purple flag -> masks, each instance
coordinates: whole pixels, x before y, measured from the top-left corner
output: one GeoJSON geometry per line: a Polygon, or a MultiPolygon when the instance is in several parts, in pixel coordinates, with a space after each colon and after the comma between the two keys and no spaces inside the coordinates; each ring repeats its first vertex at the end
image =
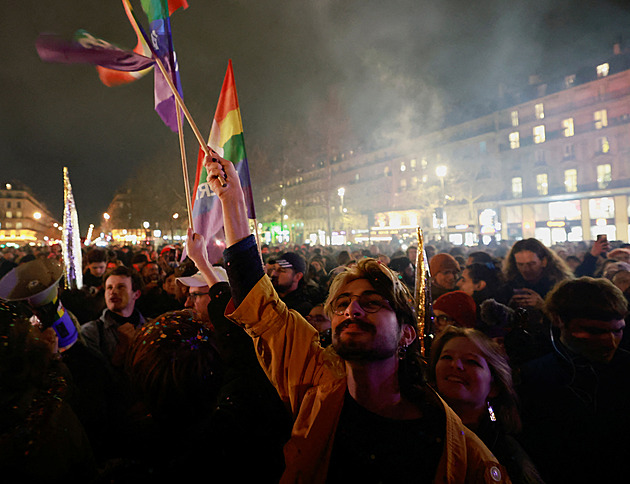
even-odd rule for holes
{"type": "Polygon", "coordinates": [[[103,40],[93,36],[84,30],[78,30],[73,41],[67,41],[54,34],[41,34],[36,41],[36,49],[41,59],[46,62],[67,63],[83,63],[102,66],[108,68],[121,71],[139,71],[150,67],[154,64],[154,60],[134,52],[121,49],[103,40]]]}

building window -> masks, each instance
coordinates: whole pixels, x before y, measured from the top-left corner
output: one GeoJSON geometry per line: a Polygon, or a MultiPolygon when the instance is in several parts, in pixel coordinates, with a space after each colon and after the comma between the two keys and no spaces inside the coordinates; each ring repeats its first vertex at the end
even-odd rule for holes
{"type": "Polygon", "coordinates": [[[16,225],[16,229],[22,229],[23,227],[23,226],[22,222],[17,222],[16,225]]]}
{"type": "Polygon", "coordinates": [[[577,192],[577,170],[575,169],[564,170],[564,176],[565,192],[577,192]]]}
{"type": "Polygon", "coordinates": [[[565,137],[570,137],[574,136],[574,122],[573,118],[569,118],[562,121],[563,135],[565,137]]]}
{"type": "Polygon", "coordinates": [[[574,159],[575,155],[575,148],[573,144],[565,144],[563,150],[563,159],[566,160],[574,159]]]}
{"type": "Polygon", "coordinates": [[[534,126],[533,131],[534,143],[539,144],[545,142],[545,127],[544,125],[534,126]]]}
{"type": "Polygon", "coordinates": [[[5,215],[6,218],[12,218],[13,215],[11,211],[7,211],[5,215]]]}
{"type": "Polygon", "coordinates": [[[17,205],[16,206],[17,208],[21,208],[21,203],[22,202],[18,201],[16,203],[17,205]]]}
{"type": "Polygon", "coordinates": [[[520,139],[519,132],[513,132],[509,134],[510,149],[516,149],[520,147],[520,139]]]}
{"type": "Polygon", "coordinates": [[[516,110],[511,112],[511,124],[514,128],[515,127],[519,125],[519,121],[518,110],[517,112],[516,110]]]}
{"type": "Polygon", "coordinates": [[[8,209],[12,208],[11,204],[12,205],[11,201],[8,201],[7,203],[7,207],[8,209]]]}
{"type": "Polygon", "coordinates": [[[401,179],[399,185],[399,192],[405,191],[407,188],[407,183],[406,179],[401,179]]]}
{"type": "Polygon", "coordinates": [[[545,165],[546,163],[546,158],[545,151],[541,150],[539,150],[535,152],[535,164],[538,165],[545,165]]]}
{"type": "Polygon", "coordinates": [[[603,164],[597,166],[597,180],[598,188],[603,189],[607,188],[610,183],[612,179],[612,172],[610,164],[603,164]]]}
{"type": "Polygon", "coordinates": [[[544,107],[542,103],[540,103],[535,105],[535,115],[536,119],[544,119],[545,115],[544,114],[544,107]]]}
{"type": "Polygon", "coordinates": [[[537,174],[536,179],[537,187],[537,191],[539,195],[547,195],[548,193],[548,176],[545,172],[541,174],[537,174]]]}
{"type": "Polygon", "coordinates": [[[605,64],[601,64],[596,67],[597,77],[600,78],[608,76],[609,72],[609,64],[607,63],[603,63],[605,64]]]}
{"type": "Polygon", "coordinates": [[[602,128],[607,126],[608,125],[607,120],[607,111],[608,110],[605,109],[597,111],[594,114],[594,119],[595,129],[602,129],[602,128]]]}
{"type": "Polygon", "coordinates": [[[409,161],[411,171],[415,171],[417,168],[417,160],[415,159],[411,159],[410,162],[409,161]]]}
{"type": "Polygon", "coordinates": [[[597,152],[601,154],[605,154],[610,152],[610,146],[609,141],[607,137],[600,137],[602,138],[598,138],[597,143],[598,143],[597,148],[597,152]]]}
{"type": "Polygon", "coordinates": [[[521,198],[522,196],[523,191],[522,182],[522,178],[520,177],[513,177],[511,182],[512,190],[512,194],[513,198],[521,198]]]}

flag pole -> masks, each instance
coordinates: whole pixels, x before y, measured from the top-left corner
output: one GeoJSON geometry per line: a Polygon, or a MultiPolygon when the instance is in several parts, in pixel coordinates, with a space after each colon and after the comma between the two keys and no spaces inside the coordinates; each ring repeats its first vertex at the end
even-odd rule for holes
{"type": "MultiPolygon", "coordinates": [[[[163,64],[157,55],[152,50],[153,57],[175,98],[177,104],[181,109],[189,123],[198,141],[201,148],[207,156],[211,156],[211,153],[198,128],[183,101],[172,80],[168,74],[163,64]]],[[[219,176],[219,180],[224,187],[226,183],[223,178],[219,176]]]]}
{"type": "Polygon", "coordinates": [[[251,220],[253,220],[255,236],[255,241],[256,239],[259,255],[262,261],[264,262],[262,255],[261,248],[261,241],[259,237],[260,237],[258,230],[258,226],[257,219],[255,218],[251,220]]]}
{"type": "Polygon", "coordinates": [[[186,200],[188,215],[188,224],[190,228],[193,228],[191,200],[187,162],[183,133],[183,129],[179,105],[176,104],[177,125],[179,138],[180,150],[182,165],[184,185],[186,194],[186,200]]]}
{"type": "MultiPolygon", "coordinates": [[[[152,44],[151,40],[142,27],[140,23],[137,19],[129,0],[123,0],[123,3],[129,7],[129,11],[134,19],[137,26],[140,32],[151,52],[152,57],[162,74],[175,98],[177,104],[181,109],[189,123],[198,142],[201,148],[207,157],[212,155],[202,135],[191,116],[171,78],[168,74],[162,62],[152,44]]],[[[219,180],[224,188],[226,185],[225,179],[219,175],[219,180]]]]}

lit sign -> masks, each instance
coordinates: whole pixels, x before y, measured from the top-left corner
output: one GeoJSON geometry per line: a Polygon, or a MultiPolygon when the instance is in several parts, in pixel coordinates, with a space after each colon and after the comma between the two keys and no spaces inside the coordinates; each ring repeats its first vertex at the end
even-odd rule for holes
{"type": "Polygon", "coordinates": [[[564,221],[548,221],[546,225],[549,227],[557,228],[564,227],[566,225],[564,221]]]}

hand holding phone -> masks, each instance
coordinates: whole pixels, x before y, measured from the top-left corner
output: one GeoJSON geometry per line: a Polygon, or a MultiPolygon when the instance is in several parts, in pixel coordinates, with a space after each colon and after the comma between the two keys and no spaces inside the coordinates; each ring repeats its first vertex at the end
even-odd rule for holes
{"type": "Polygon", "coordinates": [[[591,255],[597,257],[608,252],[610,249],[610,245],[607,238],[607,234],[598,234],[596,240],[593,245],[591,249],[591,255]]]}

